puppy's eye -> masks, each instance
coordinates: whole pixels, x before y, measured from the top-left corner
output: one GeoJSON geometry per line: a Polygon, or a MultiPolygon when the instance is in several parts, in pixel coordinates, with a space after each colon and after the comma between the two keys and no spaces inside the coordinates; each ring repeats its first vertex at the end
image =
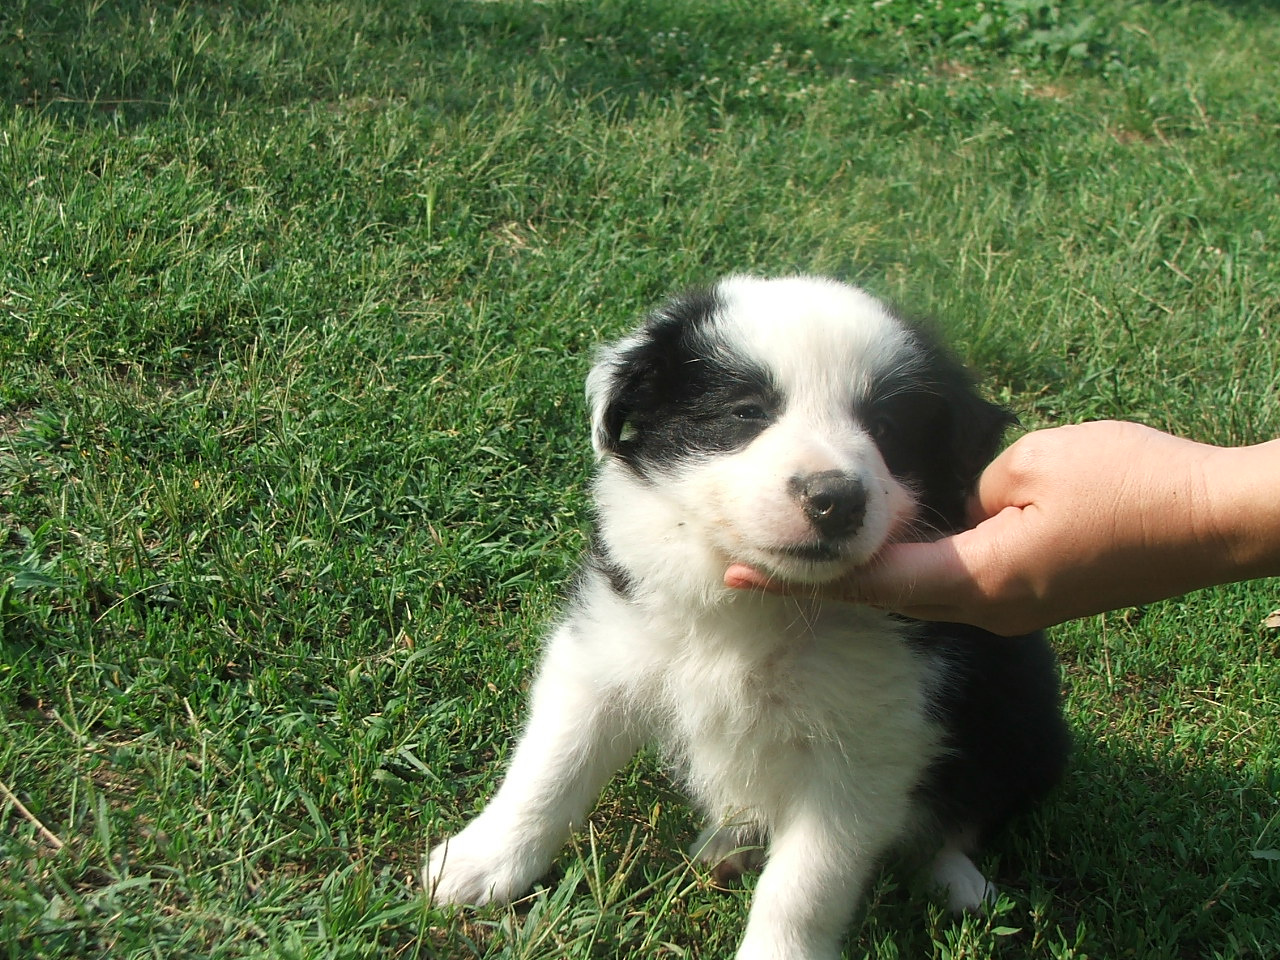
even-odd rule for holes
{"type": "Polygon", "coordinates": [[[768,414],[764,407],[759,404],[753,403],[742,403],[735,406],[732,410],[732,415],[737,419],[752,422],[765,420],[768,418],[768,414]]]}
{"type": "Polygon", "coordinates": [[[878,416],[870,420],[867,425],[867,429],[873,439],[880,441],[891,435],[894,431],[896,426],[893,420],[886,416],[878,416]]]}

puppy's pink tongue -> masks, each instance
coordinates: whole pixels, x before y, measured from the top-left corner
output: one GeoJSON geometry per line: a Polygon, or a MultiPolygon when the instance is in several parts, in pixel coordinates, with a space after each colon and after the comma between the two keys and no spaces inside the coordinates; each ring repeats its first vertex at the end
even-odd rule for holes
{"type": "Polygon", "coordinates": [[[730,588],[739,589],[764,589],[770,585],[770,578],[760,571],[748,565],[740,563],[732,563],[724,573],[724,584],[730,588]]]}

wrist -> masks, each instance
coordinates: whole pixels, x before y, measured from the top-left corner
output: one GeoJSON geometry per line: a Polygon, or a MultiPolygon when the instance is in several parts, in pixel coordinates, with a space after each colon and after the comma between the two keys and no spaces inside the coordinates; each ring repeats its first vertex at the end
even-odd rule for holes
{"type": "Polygon", "coordinates": [[[1220,448],[1214,451],[1206,465],[1206,484],[1207,504],[1215,542],[1221,546],[1221,567],[1217,581],[1222,583],[1268,576],[1280,575],[1280,439],[1266,443],[1238,448],[1220,448]]]}

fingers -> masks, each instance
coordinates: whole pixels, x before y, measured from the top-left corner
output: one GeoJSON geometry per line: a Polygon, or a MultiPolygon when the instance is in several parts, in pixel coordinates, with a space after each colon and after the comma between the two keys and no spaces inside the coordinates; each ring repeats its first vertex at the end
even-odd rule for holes
{"type": "Polygon", "coordinates": [[[1008,507],[1026,507],[1028,502],[1021,483],[1029,468],[1028,460],[1034,462],[1035,454],[1031,444],[1024,437],[1015,442],[992,461],[980,476],[974,493],[967,505],[969,526],[973,527],[995,516],[1008,507]]]}
{"type": "Polygon", "coordinates": [[[768,575],[758,569],[742,563],[734,563],[729,566],[724,575],[724,585],[733,589],[757,589],[777,593],[787,593],[787,588],[785,583],[771,579],[768,575]]]}

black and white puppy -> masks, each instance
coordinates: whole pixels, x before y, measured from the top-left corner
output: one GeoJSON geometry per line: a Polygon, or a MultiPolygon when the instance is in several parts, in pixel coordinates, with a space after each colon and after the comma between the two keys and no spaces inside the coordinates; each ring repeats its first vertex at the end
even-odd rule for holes
{"type": "Polygon", "coordinates": [[[927,335],[861,289],[813,277],[770,279],[736,276],[669,301],[631,335],[602,352],[587,381],[599,471],[595,486],[596,540],[565,613],[547,644],[531,695],[530,715],[504,782],[485,810],[461,832],[431,850],[422,880],[436,903],[506,902],[520,895],[542,874],[610,776],[646,741],[658,740],[708,821],[693,853],[729,875],[764,860],[738,960],[835,958],[867,884],[887,852],[924,845],[953,909],[977,909],[992,889],[968,857],[986,835],[1046,792],[1060,776],[1067,748],[1054,659],[1042,636],[1001,638],[971,627],[908,621],[877,610],[820,599],[733,591],[722,584],[729,563],[742,561],[785,581],[821,584],[868,562],[891,539],[933,537],[962,527],[966,500],[1012,417],[979,397],[966,371],[927,335]]]}

